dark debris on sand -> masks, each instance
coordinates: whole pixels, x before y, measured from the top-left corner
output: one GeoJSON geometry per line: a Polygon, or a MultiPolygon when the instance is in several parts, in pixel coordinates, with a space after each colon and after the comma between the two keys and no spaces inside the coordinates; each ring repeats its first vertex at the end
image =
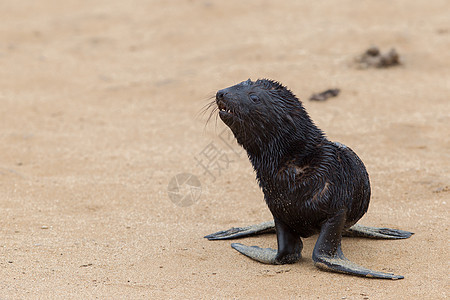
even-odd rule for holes
{"type": "Polygon", "coordinates": [[[400,58],[396,50],[393,48],[388,52],[384,53],[384,54],[380,52],[379,47],[373,46],[368,49],[361,55],[355,59],[358,67],[363,69],[370,68],[385,68],[400,65],[400,58]]]}
{"type": "Polygon", "coordinates": [[[309,100],[316,101],[324,101],[328,99],[329,98],[338,96],[340,92],[340,89],[336,89],[329,89],[320,93],[317,93],[310,96],[309,100]]]}

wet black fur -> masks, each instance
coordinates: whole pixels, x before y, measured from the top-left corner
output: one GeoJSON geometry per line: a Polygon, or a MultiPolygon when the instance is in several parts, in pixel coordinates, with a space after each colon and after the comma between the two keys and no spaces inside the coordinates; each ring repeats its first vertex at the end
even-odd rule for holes
{"type": "Polygon", "coordinates": [[[220,118],[233,132],[238,142],[246,151],[256,173],[257,180],[264,193],[266,202],[275,219],[282,222],[301,237],[307,237],[320,231],[322,224],[328,219],[342,211],[346,212],[345,228],[349,227],[356,223],[366,212],[369,204],[370,194],[369,178],[363,163],[351,149],[338,143],[330,142],[312,121],[299,100],[292,92],[278,82],[264,79],[253,82],[249,80],[217,92],[216,101],[220,118]]]}

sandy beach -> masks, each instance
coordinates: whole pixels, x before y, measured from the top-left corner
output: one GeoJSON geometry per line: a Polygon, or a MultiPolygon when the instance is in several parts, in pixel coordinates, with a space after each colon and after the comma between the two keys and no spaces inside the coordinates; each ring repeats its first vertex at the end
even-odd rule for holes
{"type": "MultiPolygon", "coordinates": [[[[0,299],[393,299],[445,299],[449,291],[450,111],[450,4],[447,0],[411,1],[281,1],[165,1],[67,0],[20,1],[4,0],[0,5],[0,244],[0,299]],[[248,79],[271,78],[288,86],[299,98],[314,121],[330,139],[350,146],[363,160],[370,175],[372,190],[371,206],[360,224],[401,229],[416,232],[410,239],[396,241],[343,238],[343,250],[349,259],[371,269],[405,275],[403,280],[373,280],[322,271],[314,267],[311,255],[317,236],[304,239],[303,259],[297,264],[276,266],[259,264],[231,249],[229,241],[207,241],[203,236],[216,231],[271,220],[271,216],[246,155],[216,114],[206,123],[210,112],[201,113],[218,90],[248,79]],[[396,48],[402,65],[384,69],[355,67],[354,59],[374,44],[383,52],[396,48]],[[326,101],[308,101],[311,94],[338,87],[341,94],[326,101]]],[[[240,240],[244,244],[276,248],[276,235],[264,235],[240,240]]]]}

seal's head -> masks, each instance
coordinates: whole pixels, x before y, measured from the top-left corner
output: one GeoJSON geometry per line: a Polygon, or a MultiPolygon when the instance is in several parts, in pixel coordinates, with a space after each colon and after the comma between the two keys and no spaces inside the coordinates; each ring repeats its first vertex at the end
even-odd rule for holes
{"type": "Polygon", "coordinates": [[[288,89],[278,82],[266,79],[262,79],[255,81],[248,80],[218,91],[216,95],[216,103],[219,110],[219,115],[222,120],[233,132],[237,140],[242,146],[248,150],[251,148],[260,148],[267,144],[282,140],[286,142],[296,137],[297,134],[306,134],[306,129],[312,122],[297,97],[288,89]]]}

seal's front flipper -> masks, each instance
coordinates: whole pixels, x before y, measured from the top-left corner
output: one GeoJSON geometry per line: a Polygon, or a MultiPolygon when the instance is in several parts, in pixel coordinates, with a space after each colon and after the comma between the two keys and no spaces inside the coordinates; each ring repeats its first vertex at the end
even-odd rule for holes
{"type": "Polygon", "coordinates": [[[262,248],[255,246],[246,246],[239,243],[233,243],[231,246],[239,252],[257,261],[267,264],[289,264],[297,262],[301,257],[301,253],[303,246],[302,242],[299,236],[283,223],[280,221],[275,220],[276,234],[277,232],[278,251],[270,248],[262,248]]]}
{"type": "Polygon", "coordinates": [[[415,233],[396,229],[371,227],[357,224],[356,224],[348,229],[343,231],[343,236],[354,237],[362,237],[378,239],[405,239],[409,237],[415,233]]]}
{"type": "Polygon", "coordinates": [[[221,231],[205,236],[208,240],[218,240],[233,239],[245,237],[255,235],[266,233],[275,233],[275,228],[274,221],[270,221],[262,223],[245,227],[241,227],[233,228],[227,230],[221,231]]]}
{"type": "Polygon", "coordinates": [[[276,261],[277,252],[275,249],[267,248],[263,248],[265,249],[255,246],[248,246],[238,243],[232,243],[231,246],[233,248],[242,254],[262,263],[269,264],[277,264],[276,261]]]}
{"type": "Polygon", "coordinates": [[[386,279],[390,279],[394,280],[399,279],[403,279],[404,277],[400,275],[396,275],[388,273],[374,271],[363,267],[356,264],[343,257],[336,256],[332,257],[328,256],[321,256],[314,260],[317,267],[324,270],[348,274],[370,278],[386,279]]]}
{"type": "Polygon", "coordinates": [[[313,252],[313,260],[317,267],[329,271],[343,273],[370,278],[389,279],[403,279],[404,277],[400,275],[396,275],[387,273],[374,271],[358,265],[348,260],[344,255],[341,249],[341,235],[345,223],[346,215],[346,211],[341,211],[333,217],[328,220],[322,227],[313,252]]]}

